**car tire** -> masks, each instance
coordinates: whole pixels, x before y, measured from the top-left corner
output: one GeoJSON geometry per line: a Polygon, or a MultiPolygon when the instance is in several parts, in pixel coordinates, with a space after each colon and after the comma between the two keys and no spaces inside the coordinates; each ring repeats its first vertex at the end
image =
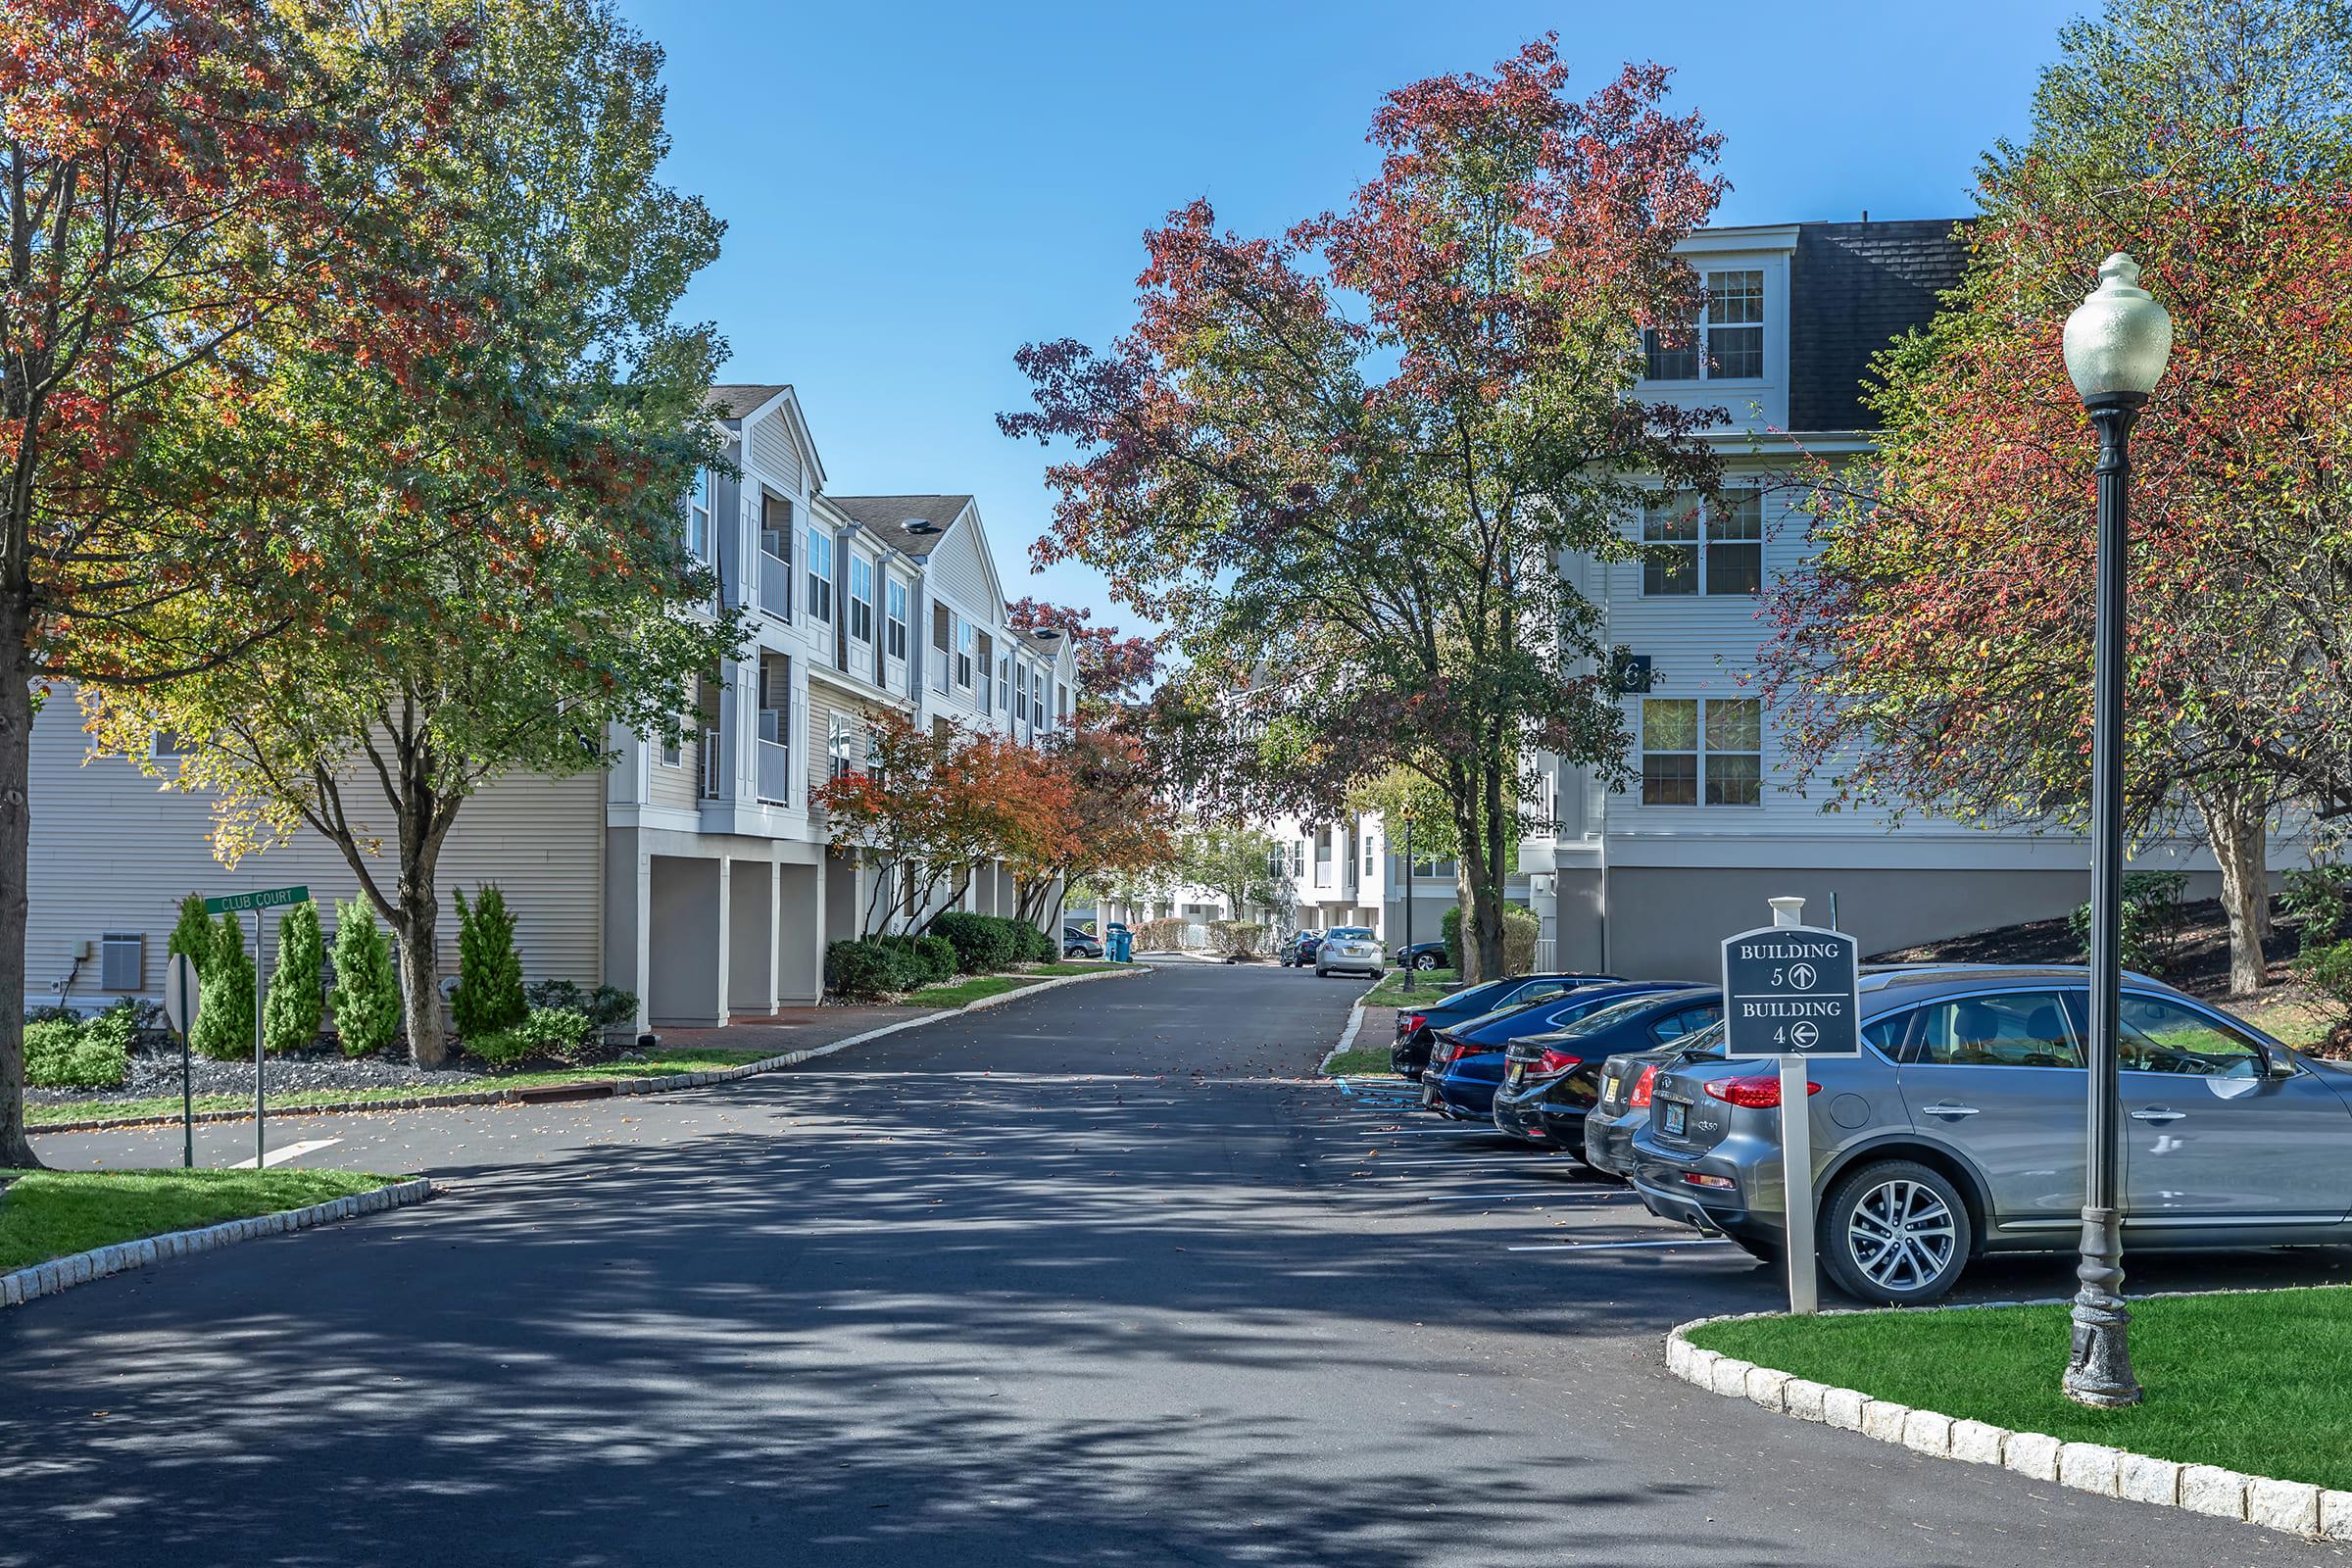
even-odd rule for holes
{"type": "Polygon", "coordinates": [[[1887,1160],[1866,1164],[1839,1177],[1821,1209],[1819,1240],[1822,1262],[1838,1289],[1857,1299],[1880,1305],[1916,1305],[1936,1300],[1950,1291],[1968,1264],[1974,1238],[1969,1208],[1952,1183],[1937,1171],[1911,1160],[1887,1160]]]}
{"type": "Polygon", "coordinates": [[[1439,961],[1434,955],[1423,954],[1419,956],[1413,960],[1412,967],[1417,970],[1426,971],[1434,970],[1440,967],[1439,961]]]}

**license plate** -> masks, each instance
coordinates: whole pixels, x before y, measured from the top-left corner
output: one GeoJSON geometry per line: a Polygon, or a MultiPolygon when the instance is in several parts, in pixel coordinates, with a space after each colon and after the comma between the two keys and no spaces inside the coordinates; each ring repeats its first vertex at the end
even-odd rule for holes
{"type": "Polygon", "coordinates": [[[1670,1136],[1682,1136],[1686,1133],[1689,1107],[1686,1102],[1667,1100],[1664,1103],[1664,1130],[1670,1136]]]}
{"type": "Polygon", "coordinates": [[[1515,1087],[1521,1082],[1525,1071],[1525,1064],[1521,1062],[1511,1062],[1506,1071],[1506,1079],[1508,1084],[1515,1087]]]}

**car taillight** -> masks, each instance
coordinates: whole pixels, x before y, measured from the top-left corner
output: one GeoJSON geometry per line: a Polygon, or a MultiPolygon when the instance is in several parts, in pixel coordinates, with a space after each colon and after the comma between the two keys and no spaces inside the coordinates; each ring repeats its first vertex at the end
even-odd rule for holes
{"type": "Polygon", "coordinates": [[[1454,1055],[1458,1057],[1476,1054],[1493,1054],[1504,1050],[1500,1045],[1471,1041],[1463,1041],[1454,1048],[1454,1055]]]}
{"type": "Polygon", "coordinates": [[[1426,1021],[1426,1014],[1412,1012],[1400,1014],[1398,1021],[1400,1032],[1409,1034],[1419,1029],[1426,1021]]]}
{"type": "MultiPolygon", "coordinates": [[[[1709,1097],[1740,1108],[1776,1108],[1783,1102],[1778,1075],[1752,1075],[1705,1082],[1701,1087],[1709,1097]]],[[[1820,1093],[1821,1086],[1817,1083],[1807,1082],[1808,1095],[1820,1093]]]]}
{"type": "Polygon", "coordinates": [[[1645,1107],[1651,1103],[1652,1088],[1659,1071],[1658,1064],[1652,1063],[1644,1066],[1637,1079],[1629,1101],[1629,1105],[1633,1107],[1645,1107]]]}
{"type": "Polygon", "coordinates": [[[1562,1073],[1581,1065],[1582,1057],[1554,1049],[1544,1049],[1534,1067],[1539,1073],[1551,1074],[1562,1073]]]}

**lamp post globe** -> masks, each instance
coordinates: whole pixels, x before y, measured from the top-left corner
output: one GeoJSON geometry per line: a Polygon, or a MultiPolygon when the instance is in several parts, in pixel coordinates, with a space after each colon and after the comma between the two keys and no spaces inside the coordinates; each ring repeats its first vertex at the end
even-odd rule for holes
{"type": "Polygon", "coordinates": [[[2138,282],[2139,268],[2130,257],[2116,253],[2100,266],[2098,286],[2067,319],[2062,348],[2070,375],[2098,432],[2095,607],[2092,870],[2085,1184],[2071,1353],[2062,1389],[2075,1401],[2102,1408],[2136,1404],[2143,1395],[2131,1366],[2121,1252],[2120,1027],[2127,604],[2131,431],[2168,366],[2173,326],[2167,311],[2138,282]]]}

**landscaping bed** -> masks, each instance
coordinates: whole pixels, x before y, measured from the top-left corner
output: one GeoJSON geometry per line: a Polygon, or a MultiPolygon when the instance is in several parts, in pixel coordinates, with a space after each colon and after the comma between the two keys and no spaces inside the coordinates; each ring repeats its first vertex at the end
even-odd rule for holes
{"type": "Polygon", "coordinates": [[[0,1274],[112,1245],[325,1202],[390,1185],[402,1178],[341,1171],[279,1168],[264,1170],[0,1171],[0,1274]]]}
{"type": "Polygon", "coordinates": [[[2177,1461],[2352,1491],[2352,1287],[2317,1288],[2139,1298],[2132,1302],[2131,1354],[2148,1398],[2141,1406],[2104,1411],[2078,1405],[2059,1393],[2071,1338],[2069,1307],[2062,1304],[1757,1318],[1704,1325],[1687,1333],[1692,1345],[1803,1379],[1943,1415],[2177,1461]]]}
{"type": "Polygon", "coordinates": [[[1414,972],[1411,978],[1414,989],[1409,996],[1403,989],[1405,978],[1404,971],[1392,970],[1360,1000],[1366,1008],[1381,1007],[1398,1008],[1411,1004],[1432,1004],[1459,987],[1458,975],[1451,968],[1414,972]]]}

